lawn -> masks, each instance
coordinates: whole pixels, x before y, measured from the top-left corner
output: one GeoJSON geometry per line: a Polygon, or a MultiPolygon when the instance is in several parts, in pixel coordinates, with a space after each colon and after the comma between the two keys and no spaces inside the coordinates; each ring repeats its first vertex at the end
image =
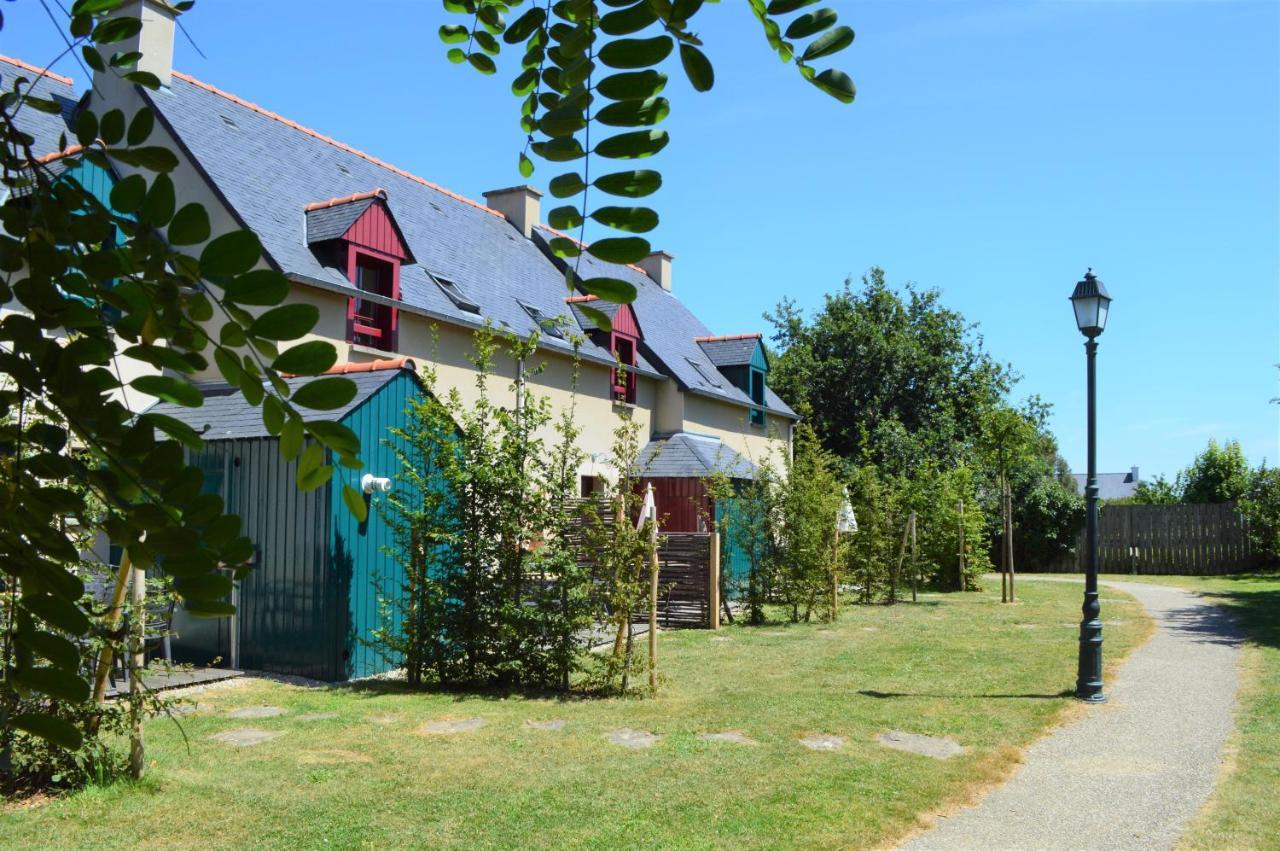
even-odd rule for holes
{"type": "MultiPolygon", "coordinates": [[[[144,781],[83,790],[34,808],[0,812],[0,847],[469,847],[867,847],[893,840],[918,826],[920,815],[953,806],[1009,772],[1025,746],[1072,708],[1080,593],[1076,585],[1026,582],[1019,587],[1021,603],[1003,607],[990,592],[923,596],[918,605],[846,608],[841,623],[665,633],[660,637],[664,681],[658,698],[591,700],[337,688],[302,688],[259,679],[199,694],[199,710],[182,719],[183,731],[166,719],[148,725],[149,769],[144,781]],[[954,737],[968,750],[947,762],[886,748],[874,736],[893,729],[954,737]],[[250,726],[281,734],[265,744],[240,749],[209,738],[216,733],[250,726]],[[606,739],[618,727],[649,731],[661,737],[649,750],[627,750],[606,739]],[[425,722],[484,718],[482,729],[446,735],[422,735],[425,722]],[[841,736],[847,742],[836,752],[808,751],[798,741],[814,733],[841,736]],[[229,710],[264,705],[283,707],[285,715],[245,721],[227,718],[229,710]],[[737,730],[759,742],[753,745],[701,741],[698,733],[737,730]],[[526,720],[565,720],[559,731],[529,728],[526,720]],[[330,719],[304,720],[312,713],[334,713],[330,719]]],[[[1118,660],[1151,629],[1138,604],[1119,592],[1103,590],[1109,659],[1118,660]]]]}
{"type": "Polygon", "coordinates": [[[1280,809],[1275,799],[1280,783],[1280,574],[1219,577],[1113,577],[1129,581],[1137,580],[1177,586],[1205,596],[1209,600],[1229,606],[1236,613],[1248,639],[1242,659],[1242,686],[1227,773],[1182,841],[1184,848],[1280,848],[1280,809]]]}

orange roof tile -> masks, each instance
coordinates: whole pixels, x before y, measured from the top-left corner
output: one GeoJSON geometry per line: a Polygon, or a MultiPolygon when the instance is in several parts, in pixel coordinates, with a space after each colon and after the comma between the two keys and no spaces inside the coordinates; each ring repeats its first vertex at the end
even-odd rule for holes
{"type": "Polygon", "coordinates": [[[759,339],[763,337],[761,332],[742,334],[718,336],[699,336],[694,338],[696,342],[711,342],[730,341],[748,339],[759,339]]]}
{"type": "Polygon", "coordinates": [[[385,189],[377,188],[370,191],[355,193],[349,196],[332,198],[326,201],[307,204],[303,210],[311,211],[328,208],[342,204],[350,203],[375,197],[386,199],[388,195],[385,189]]]}
{"type": "Polygon", "coordinates": [[[411,358],[403,357],[381,359],[365,362],[350,362],[336,365],[328,370],[325,374],[347,374],[406,368],[414,369],[414,362],[411,358]]]}
{"type": "Polygon", "coordinates": [[[6,62],[23,69],[67,85],[74,85],[74,80],[70,78],[31,64],[16,58],[0,55],[0,61],[6,62]]]}
{"type": "Polygon", "coordinates": [[[280,122],[292,128],[349,153],[360,157],[371,163],[440,192],[505,220],[503,214],[473,200],[458,194],[336,140],[237,96],[219,89],[182,72],[174,71],[172,75],[264,116],[280,122]]]}
{"type": "Polygon", "coordinates": [[[571,304],[587,302],[599,300],[598,296],[591,294],[583,295],[570,296],[565,298],[565,303],[571,304]]]}

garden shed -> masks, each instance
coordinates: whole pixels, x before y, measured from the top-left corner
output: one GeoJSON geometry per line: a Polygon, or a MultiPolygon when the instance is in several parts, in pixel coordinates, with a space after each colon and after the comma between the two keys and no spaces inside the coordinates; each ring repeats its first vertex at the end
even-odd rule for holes
{"type": "MultiPolygon", "coordinates": [[[[366,493],[368,520],[359,523],[346,507],[340,494],[344,483],[363,491],[364,476],[394,477],[399,461],[385,441],[393,438],[389,429],[407,425],[409,400],[424,391],[410,360],[402,358],[339,366],[334,369],[354,381],[358,390],[350,404],[324,415],[351,428],[360,438],[363,467],[357,471],[337,465],[330,482],[306,494],[295,487],[295,461],[284,462],[276,438],[266,432],[259,408],[249,405],[237,388],[219,384],[203,388],[204,405],[195,409],[160,402],[150,410],[180,419],[204,434],[205,447],[191,459],[203,469],[206,491],[221,494],[229,511],[242,517],[242,532],[255,542],[253,570],[233,591],[236,616],[217,619],[194,618],[179,610],[174,614],[174,660],[201,665],[214,664],[336,681],[380,673],[396,666],[368,643],[382,618],[378,600],[400,592],[403,569],[382,550],[393,543],[393,534],[377,507],[383,493],[366,493]]],[[[296,387],[311,379],[297,378],[288,381],[296,387]]]]}

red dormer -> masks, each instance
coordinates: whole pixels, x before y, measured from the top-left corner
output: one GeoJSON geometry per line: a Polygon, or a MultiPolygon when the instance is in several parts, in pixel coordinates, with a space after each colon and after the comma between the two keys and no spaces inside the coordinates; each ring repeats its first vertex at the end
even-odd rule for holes
{"type": "Polygon", "coordinates": [[[618,365],[610,373],[610,394],[616,401],[634,404],[636,400],[636,372],[639,344],[642,337],[641,329],[631,305],[605,302],[593,295],[567,297],[566,302],[571,305],[580,304],[587,305],[608,315],[612,326],[608,333],[599,328],[582,312],[575,313],[594,339],[612,353],[618,365]]]}
{"type": "Polygon", "coordinates": [[[400,266],[414,261],[405,240],[387,205],[387,195],[383,189],[311,204],[306,207],[307,240],[310,245],[329,245],[329,258],[344,272],[354,288],[373,297],[354,296],[349,299],[347,319],[347,338],[350,342],[386,351],[395,351],[399,309],[392,303],[400,300],[400,266]]]}

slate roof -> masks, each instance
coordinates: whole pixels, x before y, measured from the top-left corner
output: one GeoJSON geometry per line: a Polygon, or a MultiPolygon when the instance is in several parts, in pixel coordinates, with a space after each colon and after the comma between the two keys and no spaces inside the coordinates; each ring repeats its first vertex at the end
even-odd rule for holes
{"type": "Polygon", "coordinates": [[[750,364],[755,351],[761,344],[759,336],[753,335],[721,338],[711,340],[699,340],[699,345],[713,363],[719,367],[741,366],[750,364]]]}
{"type": "Polygon", "coordinates": [[[686,432],[678,432],[652,439],[638,455],[636,464],[638,476],[657,478],[704,478],[717,471],[725,473],[731,478],[753,479],[757,468],[747,459],[723,443],[719,438],[686,432]]]}
{"type": "Polygon", "coordinates": [[[306,211],[306,237],[308,244],[341,237],[375,202],[376,198],[366,198],[361,200],[322,207],[306,211]]]}
{"type": "MultiPolygon", "coordinates": [[[[581,278],[610,277],[626,280],[637,287],[637,298],[631,305],[644,334],[641,344],[641,351],[676,380],[682,389],[745,407],[754,407],[749,397],[720,374],[715,364],[696,341],[697,337],[711,336],[711,331],[677,298],[636,267],[606,263],[584,253],[579,268],[581,278]]],[[[794,419],[799,417],[768,387],[765,400],[768,411],[794,419]]],[[[545,247],[558,233],[545,225],[534,229],[534,237],[545,247]]]]}
{"type": "MultiPolygon", "coordinates": [[[[143,412],[162,414],[173,417],[192,427],[208,441],[259,438],[273,438],[263,426],[261,408],[249,405],[238,388],[225,384],[199,386],[205,398],[203,406],[195,408],[164,402],[157,402],[143,412]]],[[[322,418],[339,421],[399,374],[400,369],[381,369],[374,371],[356,372],[343,375],[356,383],[357,392],[352,401],[342,408],[323,412],[322,418]]],[[[291,391],[313,379],[308,377],[285,379],[291,391]]]]}
{"type": "Polygon", "coordinates": [[[59,137],[66,133],[68,146],[75,142],[69,123],[78,103],[78,98],[73,81],[57,75],[47,75],[38,79],[39,69],[34,66],[16,59],[0,56],[0,86],[6,91],[12,90],[14,80],[21,76],[35,81],[30,90],[38,97],[57,101],[63,110],[59,114],[45,113],[25,105],[18,114],[16,122],[20,129],[34,138],[31,148],[36,158],[63,150],[59,137]]]}
{"type": "MultiPolygon", "coordinates": [[[[500,214],[241,99],[175,71],[171,88],[154,92],[139,89],[244,225],[258,233],[269,260],[293,279],[343,293],[356,293],[342,269],[326,265],[306,240],[303,210],[318,199],[347,196],[378,187],[385,189],[387,205],[416,262],[401,266],[401,306],[437,320],[475,328],[490,320],[496,328],[528,337],[538,325],[519,302],[529,303],[546,316],[575,321],[566,304],[563,277],[500,214]],[[460,309],[431,278],[428,272],[457,283],[481,307],[482,316],[460,309]]],[[[612,355],[590,340],[582,349],[583,358],[612,364],[612,355]]],[[[570,354],[573,342],[542,334],[541,345],[570,354]]],[[[637,369],[655,377],[659,374],[649,366],[637,369]]]]}
{"type": "MultiPolygon", "coordinates": [[[[1114,500],[1132,498],[1140,481],[1137,468],[1133,468],[1129,472],[1119,473],[1099,473],[1097,476],[1099,488],[1099,498],[1105,500],[1114,500]]],[[[1086,483],[1087,475],[1072,473],[1072,478],[1076,481],[1078,493],[1084,494],[1086,483]]]]}

